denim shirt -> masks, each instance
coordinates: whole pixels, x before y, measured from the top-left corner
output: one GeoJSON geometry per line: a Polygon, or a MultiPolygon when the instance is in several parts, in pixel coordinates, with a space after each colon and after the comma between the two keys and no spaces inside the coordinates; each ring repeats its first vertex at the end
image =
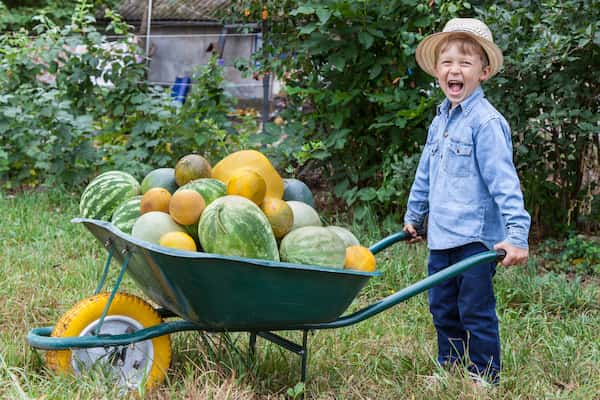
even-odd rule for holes
{"type": "Polygon", "coordinates": [[[426,145],[421,156],[409,197],[404,223],[422,227],[427,216],[428,248],[438,250],[447,249],[474,242],[481,242],[491,249],[495,243],[505,240],[516,247],[527,248],[530,223],[530,217],[525,208],[519,180],[513,162],[511,135],[508,124],[502,115],[486,100],[482,88],[478,87],[470,96],[452,110],[448,98],[439,106],[437,114],[429,128],[426,145]]]}

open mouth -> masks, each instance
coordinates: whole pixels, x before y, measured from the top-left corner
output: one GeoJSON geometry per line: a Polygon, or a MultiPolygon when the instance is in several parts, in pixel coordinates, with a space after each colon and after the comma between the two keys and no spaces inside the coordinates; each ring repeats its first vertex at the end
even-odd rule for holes
{"type": "Polygon", "coordinates": [[[462,89],[464,85],[463,82],[455,80],[451,80],[449,81],[448,82],[448,87],[451,93],[459,93],[462,89]]]}

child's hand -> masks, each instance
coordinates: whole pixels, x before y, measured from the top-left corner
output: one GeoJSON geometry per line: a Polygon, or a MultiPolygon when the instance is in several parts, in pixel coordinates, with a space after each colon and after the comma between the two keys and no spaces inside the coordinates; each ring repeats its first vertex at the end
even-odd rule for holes
{"type": "Polygon", "coordinates": [[[524,264],[528,257],[528,249],[524,248],[517,247],[507,242],[503,241],[503,242],[498,243],[494,246],[494,250],[502,249],[506,251],[506,255],[501,263],[504,266],[509,266],[513,265],[524,264]]]}
{"type": "Polygon", "coordinates": [[[417,230],[414,225],[410,224],[405,224],[402,230],[410,234],[412,238],[406,242],[410,244],[422,241],[423,237],[418,234],[417,230]]]}

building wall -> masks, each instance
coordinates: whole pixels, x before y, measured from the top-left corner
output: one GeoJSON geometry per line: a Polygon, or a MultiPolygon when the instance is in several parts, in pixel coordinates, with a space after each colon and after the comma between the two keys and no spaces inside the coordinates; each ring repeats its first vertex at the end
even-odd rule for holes
{"type": "MultiPolygon", "coordinates": [[[[218,52],[219,37],[221,33],[221,26],[196,26],[192,27],[180,26],[151,26],[150,52],[151,58],[150,64],[149,81],[171,86],[177,76],[190,75],[199,65],[207,64],[212,52],[207,50],[212,43],[215,52],[218,52]]],[[[226,36],[223,54],[223,65],[227,91],[239,99],[263,99],[263,85],[262,80],[242,77],[241,73],[235,69],[234,65],[236,58],[243,58],[248,59],[257,48],[257,39],[255,35],[242,35],[233,33],[226,36]]],[[[274,92],[271,88],[269,96],[274,92]]]]}

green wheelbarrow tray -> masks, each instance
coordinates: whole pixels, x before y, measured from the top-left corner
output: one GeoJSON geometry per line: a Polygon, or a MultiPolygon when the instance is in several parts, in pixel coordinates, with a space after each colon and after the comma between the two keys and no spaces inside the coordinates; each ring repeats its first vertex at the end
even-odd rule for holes
{"type": "MultiPolygon", "coordinates": [[[[108,222],[90,219],[76,218],[71,222],[82,223],[109,251],[105,274],[112,256],[124,265],[121,274],[126,271],[148,297],[162,307],[164,316],[177,316],[182,319],[163,323],[128,334],[107,336],[88,336],[55,338],[50,336],[53,327],[33,328],[26,339],[33,347],[50,350],[124,345],[180,331],[193,330],[212,332],[250,332],[255,338],[257,334],[300,354],[303,350],[269,331],[300,330],[307,332],[311,330],[338,328],[358,323],[418,294],[479,264],[502,259],[504,252],[488,251],[468,258],[348,315],[341,316],[370,278],[381,274],[261,260],[171,249],[137,239],[120,231],[108,222]]],[[[370,247],[371,252],[375,254],[395,243],[409,238],[408,234],[401,231],[385,238],[370,247]]]]}

